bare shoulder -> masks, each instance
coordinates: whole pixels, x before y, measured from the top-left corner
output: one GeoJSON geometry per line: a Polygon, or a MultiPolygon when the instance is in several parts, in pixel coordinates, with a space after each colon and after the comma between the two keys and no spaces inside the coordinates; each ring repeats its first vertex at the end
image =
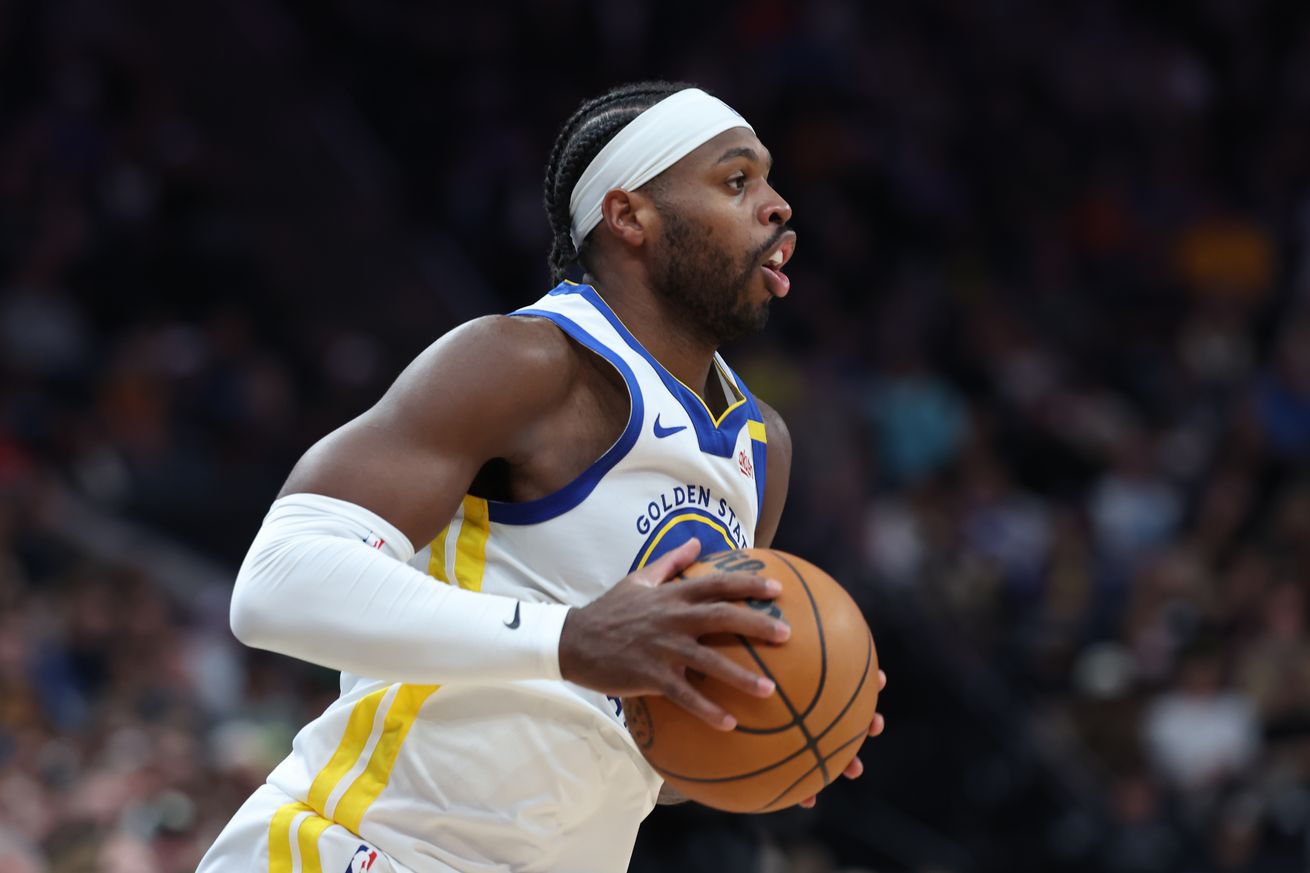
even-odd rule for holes
{"type": "Polygon", "coordinates": [[[481,317],[453,329],[420,353],[398,378],[375,409],[383,416],[397,411],[409,417],[427,410],[444,418],[448,427],[451,414],[474,409],[483,417],[519,420],[562,400],[576,376],[580,356],[564,334],[547,319],[498,315],[481,317]]]}
{"type": "Polygon", "coordinates": [[[550,320],[543,317],[494,315],[477,319],[464,326],[473,337],[472,341],[503,356],[507,366],[571,373],[578,363],[578,356],[574,345],[563,332],[550,320]]]}
{"type": "Polygon", "coordinates": [[[792,451],[792,438],[787,425],[781,414],[769,405],[757,398],[756,402],[760,410],[766,429],[767,444],[771,455],[776,452],[783,455],[789,459],[792,451]]]}
{"type": "Polygon", "coordinates": [[[480,387],[496,387],[516,394],[533,395],[544,391],[548,396],[565,389],[576,372],[578,357],[573,345],[555,325],[543,318],[494,315],[482,317],[466,323],[444,335],[418,356],[397,382],[397,387],[406,388],[417,382],[421,385],[459,373],[460,381],[480,387]]]}
{"type": "Polygon", "coordinates": [[[314,458],[321,450],[346,444],[396,455],[439,452],[447,457],[461,457],[474,472],[486,460],[520,448],[532,426],[567,398],[579,368],[578,354],[564,334],[546,319],[486,315],[455,328],[430,345],[409,364],[374,406],[330,435],[308,454],[314,458]]]}
{"type": "Polygon", "coordinates": [[[447,333],[417,356],[375,405],[321,440],[303,455],[281,493],[308,492],[325,494],[366,506],[396,524],[415,543],[431,537],[446,522],[480,468],[490,459],[516,456],[531,451],[541,427],[568,397],[579,367],[579,355],[564,334],[547,320],[519,317],[491,316],[473,320],[447,333]]]}

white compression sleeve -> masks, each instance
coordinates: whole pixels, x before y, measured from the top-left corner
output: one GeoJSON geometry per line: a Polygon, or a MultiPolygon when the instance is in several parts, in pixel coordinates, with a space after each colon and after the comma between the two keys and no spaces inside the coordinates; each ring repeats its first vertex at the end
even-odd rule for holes
{"type": "Polygon", "coordinates": [[[238,573],[231,606],[232,631],[244,643],[358,675],[387,680],[431,684],[559,677],[558,644],[568,606],[522,602],[508,597],[468,591],[437,581],[405,563],[415,552],[407,538],[384,519],[355,504],[320,495],[295,493],[274,502],[238,573]],[[368,544],[382,540],[380,549],[368,544]]]}

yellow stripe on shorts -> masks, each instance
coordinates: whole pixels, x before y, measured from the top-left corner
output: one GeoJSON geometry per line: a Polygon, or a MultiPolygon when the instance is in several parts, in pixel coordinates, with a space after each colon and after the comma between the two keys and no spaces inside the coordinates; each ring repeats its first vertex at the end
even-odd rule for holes
{"type": "Polygon", "coordinates": [[[351,712],[342,738],[327,765],[319,772],[311,786],[308,796],[308,804],[320,815],[326,815],[327,802],[336,786],[359,759],[371,735],[378,708],[389,688],[384,687],[367,695],[355,704],[351,712]]]}
{"type": "Polygon", "coordinates": [[[270,823],[269,838],[269,873],[294,873],[293,855],[291,849],[291,833],[297,818],[304,815],[298,828],[296,838],[300,861],[300,873],[323,873],[318,846],[318,839],[331,822],[320,816],[308,804],[293,802],[284,805],[277,810],[270,823]]]}
{"type": "Polygon", "coordinates": [[[417,685],[403,684],[399,689],[386,715],[383,733],[375,747],[365,770],[354,781],[339,800],[334,810],[334,820],[358,834],[363,815],[386,787],[403,743],[417,716],[419,708],[438,689],[438,685],[417,685]]]}
{"type": "Polygon", "coordinates": [[[298,830],[297,839],[301,862],[302,873],[323,873],[318,844],[318,840],[325,829],[332,825],[330,821],[315,813],[306,806],[312,815],[303,820],[298,830]]]}
{"type": "Polygon", "coordinates": [[[281,806],[271,819],[269,831],[269,873],[292,873],[292,859],[290,843],[290,828],[294,819],[306,806],[297,802],[281,806]]]}
{"type": "Polygon", "coordinates": [[[484,499],[468,495],[463,499],[463,519],[456,546],[455,575],[460,587],[474,591],[481,591],[486,562],[486,546],[489,533],[489,517],[488,502],[484,499]]]}

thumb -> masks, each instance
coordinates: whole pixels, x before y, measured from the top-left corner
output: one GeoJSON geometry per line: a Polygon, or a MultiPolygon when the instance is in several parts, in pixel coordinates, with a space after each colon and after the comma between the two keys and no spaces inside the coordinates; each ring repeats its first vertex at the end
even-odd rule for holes
{"type": "Polygon", "coordinates": [[[701,549],[701,542],[694,537],[657,559],[636,574],[635,579],[642,584],[654,587],[675,577],[695,561],[701,549]]]}

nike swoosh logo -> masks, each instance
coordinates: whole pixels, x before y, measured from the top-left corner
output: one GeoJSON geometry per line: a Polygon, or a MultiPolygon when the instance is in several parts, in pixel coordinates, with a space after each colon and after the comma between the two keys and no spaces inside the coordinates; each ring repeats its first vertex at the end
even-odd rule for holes
{"type": "Polygon", "coordinates": [[[521,603],[516,603],[514,616],[511,622],[504,622],[505,626],[511,630],[516,629],[520,626],[520,611],[521,603]]]}
{"type": "Polygon", "coordinates": [[[660,422],[658,414],[654,426],[654,433],[657,438],[665,438],[686,429],[686,425],[671,427],[663,427],[660,422]]]}

